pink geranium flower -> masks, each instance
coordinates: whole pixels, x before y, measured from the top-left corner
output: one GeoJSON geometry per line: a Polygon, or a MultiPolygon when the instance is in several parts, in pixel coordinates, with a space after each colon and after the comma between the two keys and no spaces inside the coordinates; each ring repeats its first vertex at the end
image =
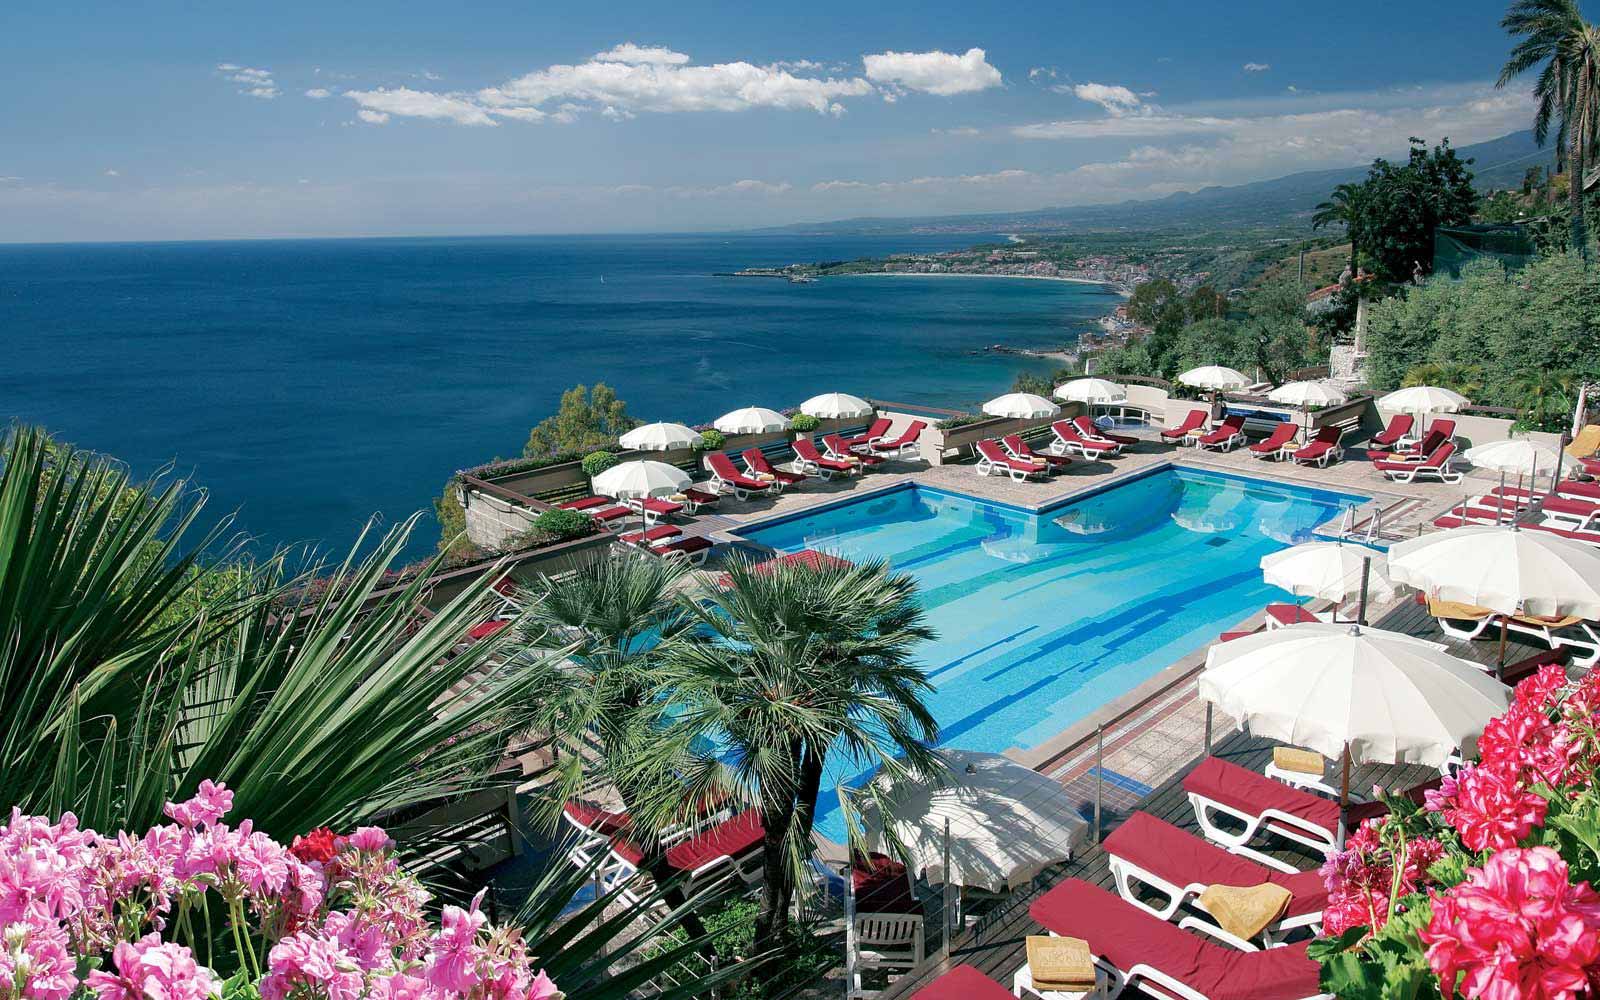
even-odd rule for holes
{"type": "Polygon", "coordinates": [[[177,944],[162,942],[158,935],[152,934],[135,942],[121,942],[116,945],[112,957],[115,973],[99,970],[90,973],[86,982],[101,1000],[205,1000],[220,993],[220,984],[210,971],[196,962],[188,948],[177,944]]]}
{"type": "Polygon", "coordinates": [[[1499,850],[1515,846],[1535,828],[1543,823],[1549,802],[1521,785],[1514,763],[1468,765],[1457,773],[1455,801],[1444,810],[1445,817],[1459,832],[1463,843],[1472,851],[1499,850]]]}

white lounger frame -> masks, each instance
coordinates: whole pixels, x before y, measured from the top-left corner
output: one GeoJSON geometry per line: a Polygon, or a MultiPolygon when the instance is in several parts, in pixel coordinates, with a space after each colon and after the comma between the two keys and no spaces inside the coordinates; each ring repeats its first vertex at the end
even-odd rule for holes
{"type": "MultiPolygon", "coordinates": [[[[1201,912],[1186,916],[1186,921],[1194,921],[1209,934],[1244,951],[1259,950],[1261,946],[1246,941],[1226,931],[1214,922],[1204,918],[1211,917],[1198,899],[1210,883],[1193,882],[1181,885],[1108,851],[1109,865],[1118,894],[1127,902],[1162,920],[1171,920],[1186,904],[1201,912]],[[1163,907],[1153,907],[1139,897],[1135,881],[1166,895],[1167,901],[1163,907]]],[[[1263,931],[1262,937],[1266,947],[1272,947],[1291,931],[1301,928],[1310,928],[1319,936],[1322,932],[1322,911],[1283,918],[1263,931]]]]}
{"type": "MultiPolygon", "coordinates": [[[[1095,965],[1108,972],[1112,981],[1107,995],[1117,997],[1130,988],[1138,989],[1140,993],[1166,1000],[1176,997],[1186,1000],[1211,1000],[1211,998],[1148,963],[1138,963],[1125,970],[1118,969],[1102,958],[1094,957],[1095,965]],[[1146,983],[1156,988],[1146,987],[1146,983]]],[[[1211,926],[1189,917],[1179,923],[1181,929],[1210,933],[1211,926]]],[[[1303,1000],[1336,1000],[1335,994],[1312,994],[1303,1000]]],[[[1249,946],[1248,951],[1261,950],[1249,946]]]]}
{"type": "Polygon", "coordinates": [[[1041,462],[1039,466],[1026,469],[1018,469],[983,456],[980,451],[975,469],[978,474],[985,477],[996,474],[1007,475],[1015,482],[1024,482],[1035,477],[1048,477],[1049,465],[1041,462]]]}
{"type": "Polygon", "coordinates": [[[1279,810],[1268,808],[1256,814],[1248,814],[1191,791],[1187,794],[1199,825],[1206,838],[1230,851],[1285,873],[1298,873],[1297,868],[1247,845],[1260,833],[1271,833],[1326,853],[1337,849],[1336,831],[1317,826],[1305,820],[1279,810]],[[1230,833],[1217,825],[1213,817],[1214,812],[1236,819],[1246,825],[1242,832],[1230,833]]]}
{"type": "Polygon", "coordinates": [[[1054,455],[1064,455],[1077,454],[1088,460],[1116,457],[1122,453],[1124,446],[1119,442],[1115,442],[1104,439],[1086,439],[1093,443],[1111,444],[1113,448],[1090,448],[1084,441],[1070,440],[1064,437],[1052,426],[1051,430],[1055,440],[1045,449],[1054,455]]]}
{"type": "Polygon", "coordinates": [[[1222,452],[1228,452],[1247,441],[1247,437],[1242,428],[1226,438],[1216,442],[1208,443],[1201,441],[1198,436],[1195,441],[1198,447],[1207,450],[1214,450],[1222,452]]]}
{"type": "Polygon", "coordinates": [[[1453,485],[1462,482],[1464,473],[1452,470],[1453,455],[1439,466],[1426,464],[1425,460],[1412,463],[1397,463],[1390,460],[1385,464],[1397,465],[1404,464],[1405,468],[1390,467],[1379,470],[1390,480],[1397,483],[1410,484],[1420,476],[1435,478],[1444,483],[1453,485]]]}

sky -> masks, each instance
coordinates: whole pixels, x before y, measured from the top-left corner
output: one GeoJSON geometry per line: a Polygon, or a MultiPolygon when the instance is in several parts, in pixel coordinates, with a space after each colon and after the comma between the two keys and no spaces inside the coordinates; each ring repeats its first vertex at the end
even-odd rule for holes
{"type": "Polygon", "coordinates": [[[1145,198],[1402,154],[1408,135],[1471,144],[1529,126],[1528,82],[1492,85],[1510,45],[1498,25],[1505,3],[1348,2],[1306,13],[1280,0],[1057,2],[707,4],[688,2],[378,4],[363,0],[93,4],[11,0],[0,16],[0,242],[425,234],[713,231],[845,218],[1016,210],[1145,198]]]}

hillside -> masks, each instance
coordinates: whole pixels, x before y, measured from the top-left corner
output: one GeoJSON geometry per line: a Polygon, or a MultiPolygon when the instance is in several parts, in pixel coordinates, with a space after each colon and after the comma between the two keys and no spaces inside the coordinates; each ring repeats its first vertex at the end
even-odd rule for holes
{"type": "MultiPolygon", "coordinates": [[[[827,233],[888,233],[914,231],[970,232],[1041,231],[1106,232],[1110,231],[1306,229],[1315,206],[1336,184],[1363,179],[1368,165],[1363,165],[1303,172],[1272,179],[1231,186],[1215,186],[1148,200],[1133,200],[1110,204],[1051,208],[1011,213],[993,213],[932,217],[864,218],[780,227],[767,231],[827,233]]],[[[1535,146],[1531,131],[1523,131],[1458,149],[1461,156],[1472,158],[1477,187],[1483,191],[1519,185],[1528,166],[1549,164],[1552,154],[1535,146]]]]}

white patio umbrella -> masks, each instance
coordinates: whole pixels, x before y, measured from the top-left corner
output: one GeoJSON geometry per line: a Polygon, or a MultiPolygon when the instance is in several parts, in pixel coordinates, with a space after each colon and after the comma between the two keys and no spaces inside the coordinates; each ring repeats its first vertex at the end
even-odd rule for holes
{"type": "Polygon", "coordinates": [[[1350,762],[1420,763],[1439,768],[1457,747],[1470,754],[1486,723],[1507,709],[1512,691],[1474,664],[1451,655],[1440,645],[1400,633],[1341,624],[1305,623],[1250,635],[1212,646],[1197,685],[1200,697],[1248,726],[1251,733],[1314,749],[1326,757],[1342,759],[1341,810],[1347,804],[1350,762]]]}
{"type": "Polygon", "coordinates": [[[713,424],[716,429],[726,434],[748,434],[776,432],[785,429],[789,422],[782,414],[770,409],[752,406],[730,412],[716,419],[713,424]]]}
{"type": "Polygon", "coordinates": [[[1404,388],[1389,393],[1377,400],[1377,406],[1382,409],[1417,414],[1456,412],[1471,403],[1468,399],[1455,391],[1443,388],[1424,385],[1404,388]]]}
{"type": "Polygon", "coordinates": [[[805,400],[800,406],[801,412],[820,419],[835,419],[865,417],[875,413],[875,407],[865,400],[853,395],[835,392],[817,395],[805,400]]]}
{"type": "MultiPolygon", "coordinates": [[[[1260,561],[1264,581],[1298,596],[1318,598],[1340,603],[1361,592],[1363,573],[1371,562],[1367,575],[1367,600],[1384,601],[1393,598],[1395,587],[1386,574],[1386,558],[1381,552],[1363,545],[1338,542],[1308,542],[1262,557],[1260,561]]],[[[1364,614],[1364,608],[1358,612],[1358,618],[1364,614]]]]}
{"type": "MultiPolygon", "coordinates": [[[[1271,390],[1268,394],[1269,400],[1284,405],[1299,407],[1303,413],[1308,415],[1310,406],[1325,406],[1343,404],[1347,399],[1347,395],[1335,387],[1316,381],[1293,381],[1271,390]]],[[[1309,436],[1309,419],[1307,415],[1306,432],[1309,436]]]]}
{"type": "Polygon", "coordinates": [[[1223,366],[1201,366],[1181,373],[1177,378],[1181,383],[1193,387],[1217,391],[1239,389],[1249,384],[1249,379],[1239,371],[1223,366]]]}
{"type": "Polygon", "coordinates": [[[665,451],[690,447],[700,438],[700,434],[683,424],[664,422],[656,422],[643,425],[627,432],[618,439],[622,447],[636,450],[665,451]]]}
{"type": "Polygon", "coordinates": [[[1056,387],[1053,394],[1058,399],[1065,401],[1076,401],[1088,404],[1105,404],[1123,401],[1127,398],[1125,386],[1103,379],[1090,377],[1072,380],[1056,387]]]}
{"type": "MultiPolygon", "coordinates": [[[[1559,458],[1556,452],[1536,444],[1527,438],[1511,438],[1473,446],[1465,452],[1466,457],[1475,467],[1500,472],[1501,488],[1505,486],[1506,475],[1515,473],[1520,480],[1523,475],[1530,477],[1530,484],[1536,488],[1538,470],[1542,467],[1554,476],[1559,458]]],[[[1497,499],[1499,508],[1503,513],[1506,509],[1503,499],[1497,499]]],[[[1556,481],[1552,477],[1552,488],[1556,481]]]]}
{"type": "Polygon", "coordinates": [[[593,481],[595,491],[622,499],[643,498],[678,492],[691,484],[691,477],[682,470],[666,463],[647,460],[637,460],[621,463],[599,474],[593,481]]]}
{"type": "Polygon", "coordinates": [[[1088,826],[1061,785],[1050,778],[998,754],[959,750],[942,750],[946,767],[933,777],[879,774],[870,791],[861,792],[868,844],[878,848],[897,842],[914,868],[931,881],[977,887],[996,892],[1022,884],[1049,865],[1069,859],[1088,834],[1088,826]]]}
{"type": "Polygon", "coordinates": [[[1049,400],[1031,393],[1010,393],[990,400],[982,405],[982,411],[989,415],[1014,418],[1041,418],[1057,414],[1060,408],[1049,400]]]}

